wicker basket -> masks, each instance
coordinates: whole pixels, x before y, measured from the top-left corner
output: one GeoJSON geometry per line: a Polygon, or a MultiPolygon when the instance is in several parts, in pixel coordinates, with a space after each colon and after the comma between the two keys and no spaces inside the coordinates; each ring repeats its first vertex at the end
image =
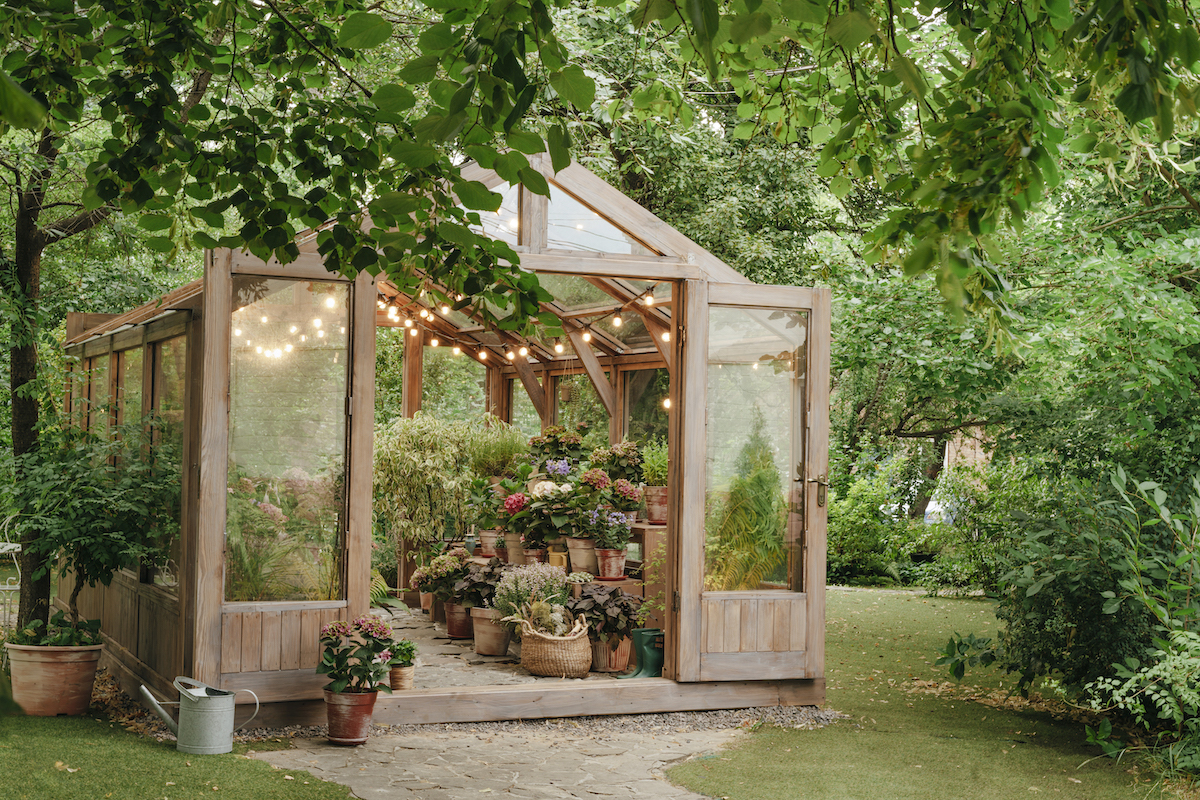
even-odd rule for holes
{"type": "Polygon", "coordinates": [[[521,665],[531,673],[538,676],[582,678],[588,674],[591,665],[592,653],[588,636],[588,626],[582,614],[570,632],[564,636],[553,636],[536,631],[527,621],[522,620],[521,653],[521,665]]]}

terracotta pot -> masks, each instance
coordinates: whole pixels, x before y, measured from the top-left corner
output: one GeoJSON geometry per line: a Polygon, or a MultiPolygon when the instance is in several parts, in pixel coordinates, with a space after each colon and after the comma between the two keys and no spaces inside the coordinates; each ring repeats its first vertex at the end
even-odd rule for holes
{"type": "Polygon", "coordinates": [[[469,639],[473,637],[472,620],[469,609],[455,603],[448,602],[444,604],[447,628],[447,635],[452,639],[469,639]]]}
{"type": "Polygon", "coordinates": [[[495,555],[505,564],[509,563],[509,558],[508,549],[506,546],[502,546],[503,538],[498,539],[494,548],[495,555]]]}
{"type": "Polygon", "coordinates": [[[504,537],[508,553],[508,563],[518,565],[526,563],[520,533],[505,532],[504,537]]]}
{"type": "Polygon", "coordinates": [[[596,576],[599,580],[622,580],[624,576],[624,569],[627,550],[616,550],[596,548],[596,553],[598,565],[598,572],[596,576]]]}
{"type": "Polygon", "coordinates": [[[625,636],[615,650],[609,648],[609,642],[592,641],[591,645],[592,651],[592,671],[601,672],[623,672],[627,668],[631,652],[632,642],[631,638],[625,636]]]}
{"type": "Polygon", "coordinates": [[[668,489],[664,486],[645,486],[644,490],[647,518],[651,524],[663,524],[667,523],[668,507],[668,489]]]}
{"type": "Polygon", "coordinates": [[[576,572],[581,571],[596,575],[598,571],[594,541],[589,538],[567,538],[567,545],[570,558],[570,571],[576,572]]]}
{"type": "Polygon", "coordinates": [[[389,673],[389,686],[393,691],[406,690],[412,689],[415,670],[415,665],[407,666],[395,666],[390,668],[389,673]]]}
{"type": "Polygon", "coordinates": [[[495,545],[499,533],[495,530],[482,530],[478,532],[481,554],[484,557],[489,558],[496,555],[495,545]]]}
{"type": "Polygon", "coordinates": [[[378,691],[333,693],[325,689],[324,694],[328,726],[328,739],[332,744],[351,746],[365,743],[369,735],[374,705],[378,696],[378,691]]]}
{"type": "Polygon", "coordinates": [[[419,592],[420,600],[420,604],[423,611],[431,612],[432,606],[434,602],[434,596],[432,592],[419,592]]]}
{"type": "Polygon", "coordinates": [[[548,563],[548,550],[545,548],[525,548],[523,551],[526,564],[541,562],[539,563],[548,563]]]}
{"type": "Polygon", "coordinates": [[[432,621],[436,623],[442,623],[446,622],[445,603],[435,597],[432,604],[430,613],[432,621]]]}
{"type": "Polygon", "coordinates": [[[507,655],[511,636],[510,630],[499,622],[500,614],[497,610],[479,607],[470,609],[474,631],[475,652],[480,655],[501,656],[507,655]]]}
{"type": "Polygon", "coordinates": [[[34,646],[5,643],[10,662],[13,700],[20,705],[28,716],[82,715],[88,711],[95,676],[103,645],[73,647],[69,646],[34,646]]]}

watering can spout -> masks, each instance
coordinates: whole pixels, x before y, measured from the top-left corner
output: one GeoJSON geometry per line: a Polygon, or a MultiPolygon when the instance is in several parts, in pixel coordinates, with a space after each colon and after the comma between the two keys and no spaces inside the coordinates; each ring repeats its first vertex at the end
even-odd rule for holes
{"type": "Polygon", "coordinates": [[[152,709],[156,712],[169,728],[172,734],[178,736],[179,732],[178,725],[171,717],[171,716],[143,684],[140,687],[140,692],[142,696],[150,705],[152,709]]]}

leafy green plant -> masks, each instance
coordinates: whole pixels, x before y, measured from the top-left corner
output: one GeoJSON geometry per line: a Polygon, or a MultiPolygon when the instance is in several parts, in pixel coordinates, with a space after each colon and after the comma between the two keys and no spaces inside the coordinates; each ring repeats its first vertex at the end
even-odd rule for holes
{"type": "Polygon", "coordinates": [[[643,473],[642,466],[642,456],[634,442],[624,441],[612,445],[593,449],[589,457],[590,466],[602,469],[609,475],[612,480],[624,479],[634,484],[641,482],[643,473]]]}
{"type": "Polygon", "coordinates": [[[667,443],[663,438],[655,437],[648,441],[642,448],[641,452],[643,481],[650,486],[667,486],[669,465],[667,443]]]}
{"type": "Polygon", "coordinates": [[[498,585],[505,571],[504,563],[498,558],[493,557],[485,564],[472,563],[468,565],[466,574],[454,583],[452,595],[454,602],[466,608],[490,606],[498,585]]]}
{"type": "Polygon", "coordinates": [[[525,435],[517,428],[491,415],[484,415],[481,423],[473,426],[473,432],[467,441],[467,450],[473,475],[481,477],[510,475],[519,458],[528,454],[528,441],[525,435]]]}
{"type": "Polygon", "coordinates": [[[393,642],[391,647],[392,655],[390,666],[399,667],[405,667],[412,666],[417,656],[417,648],[415,643],[410,640],[402,638],[393,642]]]}
{"type": "Polygon", "coordinates": [[[590,584],[582,586],[579,598],[573,598],[566,604],[572,617],[583,616],[587,622],[589,638],[593,641],[607,643],[610,649],[616,650],[623,639],[631,637],[634,629],[638,626],[643,603],[641,599],[617,587],[598,584],[590,584]]]}
{"type": "Polygon", "coordinates": [[[66,619],[64,611],[59,609],[51,617],[48,625],[44,625],[40,619],[31,620],[27,625],[12,632],[8,639],[12,644],[36,646],[87,646],[100,644],[102,640],[100,634],[100,620],[70,621],[66,619]]]}
{"type": "Polygon", "coordinates": [[[532,605],[539,602],[554,606],[564,606],[570,595],[566,573],[560,568],[545,563],[537,562],[508,568],[497,586],[491,605],[500,613],[502,618],[519,617],[527,612],[532,605]]]}
{"type": "Polygon", "coordinates": [[[363,616],[350,623],[340,620],[329,623],[322,627],[320,634],[322,654],[315,672],[329,676],[330,681],[324,688],[333,693],[379,691],[391,692],[387,677],[394,655],[391,628],[378,617],[363,616]]]}

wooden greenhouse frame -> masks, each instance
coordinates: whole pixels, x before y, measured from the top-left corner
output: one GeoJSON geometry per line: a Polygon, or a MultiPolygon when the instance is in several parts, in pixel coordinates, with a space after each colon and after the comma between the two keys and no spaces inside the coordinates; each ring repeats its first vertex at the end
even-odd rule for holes
{"type": "MultiPolygon", "coordinates": [[[[551,187],[551,199],[508,185],[493,172],[468,164],[468,176],[504,193],[522,268],[602,291],[608,302],[581,308],[547,304],[562,320],[570,349],[529,342],[529,357],[506,358],[518,341],[475,320],[431,310],[406,338],[402,410],[411,416],[420,406],[422,354],[435,336],[486,365],[486,407],[506,420],[513,412],[513,391],[526,393],[545,426],[555,421],[559,375],[586,373],[611,418],[610,440],[624,437],[625,380],[636,368],[669,370],[670,511],[666,530],[666,664],[662,678],[572,681],[409,691],[380,697],[374,716],[378,722],[440,722],[808,704],[824,701],[825,496],[827,467],[830,301],[828,289],[754,285],[711,254],[578,164],[555,173],[539,163],[551,187]],[[790,440],[771,445],[794,456],[789,473],[787,586],[744,591],[705,591],[706,472],[713,461],[706,435],[717,436],[718,369],[758,369],[760,361],[779,377],[790,440]],[[583,221],[617,243],[611,252],[573,240],[558,202],[594,215],[583,221]],[[621,338],[597,321],[618,312],[641,322],[639,337],[621,338]],[[791,343],[768,360],[757,341],[791,343]],[[717,341],[742,329],[759,332],[743,341],[717,341]],[[649,306],[641,299],[648,291],[659,300],[649,306]]],[[[423,299],[402,296],[385,280],[362,274],[352,281],[327,272],[311,232],[298,240],[302,256],[287,266],[228,249],[206,252],[203,278],[121,316],[70,315],[67,350],[80,365],[67,402],[136,396],[125,384],[138,386],[142,413],[170,410],[179,419],[183,450],[182,522],[175,577],[166,581],[148,571],[121,570],[110,587],[87,588],[79,599],[81,613],[101,618],[108,645],[104,662],[128,689],[141,682],[167,694],[174,675],[188,675],[216,687],[253,689],[262,698],[267,723],[322,722],[321,677],[315,674],[320,624],[365,613],[369,607],[376,327],[403,324],[388,305],[422,305],[423,299]],[[223,577],[229,484],[234,284],[247,276],[341,288],[348,323],[344,413],[345,473],[341,598],[326,601],[226,602],[223,577]]],[[[739,425],[737,404],[724,404],[730,424],[739,425]]]]}

